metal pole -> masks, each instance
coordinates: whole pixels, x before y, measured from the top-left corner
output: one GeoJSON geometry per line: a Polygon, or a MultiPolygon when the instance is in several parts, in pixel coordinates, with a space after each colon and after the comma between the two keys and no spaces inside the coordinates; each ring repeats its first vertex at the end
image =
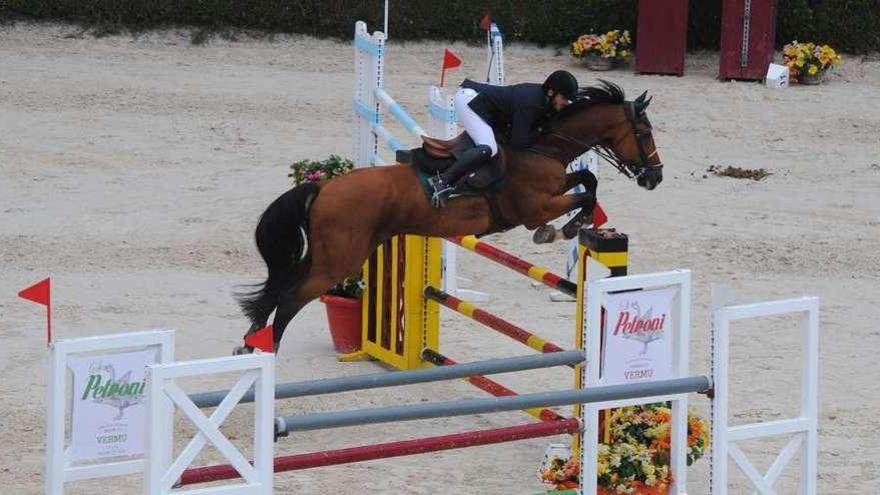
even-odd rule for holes
{"type": "Polygon", "coordinates": [[[601,402],[693,392],[702,392],[710,389],[710,379],[704,375],[684,378],[619,385],[615,385],[529,394],[516,396],[439,402],[305,415],[293,415],[276,418],[276,432],[281,435],[293,431],[301,431],[359,425],[478,414],[516,410],[542,406],[546,407],[601,402]]]}
{"type": "Polygon", "coordinates": [[[384,31],[383,31],[386,36],[386,40],[387,40],[388,34],[388,30],[389,8],[389,0],[385,0],[384,5],[384,31]]]}
{"type": "MultiPolygon", "coordinates": [[[[486,392],[497,397],[520,395],[518,393],[503,385],[498,382],[484,376],[472,376],[464,379],[469,383],[486,392]]],[[[424,349],[422,353],[422,359],[437,366],[452,366],[458,364],[448,357],[430,349],[424,349]]],[[[528,414],[543,421],[557,421],[566,419],[555,411],[549,408],[533,408],[524,410],[528,414]]]]}
{"type": "MultiPolygon", "coordinates": [[[[502,373],[552,367],[574,365],[584,360],[582,351],[568,351],[490,360],[439,367],[406,371],[386,372],[346,377],[280,384],[275,387],[275,399],[280,399],[402,385],[454,379],[487,374],[502,373]]],[[[229,391],[215,391],[189,395],[195,405],[200,408],[217,407],[229,391]]],[[[249,391],[242,399],[240,403],[253,402],[253,391],[249,391]]]]}

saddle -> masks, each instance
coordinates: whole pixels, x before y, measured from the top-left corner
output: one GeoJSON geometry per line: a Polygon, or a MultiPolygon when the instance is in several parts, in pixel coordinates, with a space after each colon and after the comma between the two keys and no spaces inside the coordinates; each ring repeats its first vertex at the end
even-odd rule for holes
{"type": "MultiPolygon", "coordinates": [[[[465,176],[455,185],[450,197],[465,196],[477,196],[484,197],[488,203],[492,220],[489,228],[484,232],[477,234],[478,237],[509,230],[516,225],[506,220],[499,205],[497,192],[506,187],[506,177],[505,152],[503,146],[494,158],[481,165],[473,172],[465,176]]],[[[476,145],[465,131],[451,140],[441,140],[423,136],[423,147],[407,150],[401,150],[396,152],[396,161],[401,164],[408,165],[413,167],[429,202],[434,191],[428,183],[429,178],[443,172],[455,162],[460,153],[476,145]]]]}
{"type": "Polygon", "coordinates": [[[433,138],[426,136],[422,136],[423,144],[422,149],[431,157],[437,159],[447,159],[458,155],[462,150],[475,146],[467,132],[463,132],[452,139],[444,140],[433,138]]]}
{"type": "MultiPolygon", "coordinates": [[[[465,131],[456,137],[448,140],[443,140],[422,136],[423,144],[421,148],[396,151],[396,161],[403,164],[409,164],[416,169],[423,187],[429,198],[432,192],[427,183],[427,178],[441,173],[450,167],[462,152],[476,145],[465,131]]],[[[483,190],[503,188],[504,184],[505,170],[503,154],[501,150],[494,158],[479,166],[475,171],[461,179],[455,186],[451,196],[474,195],[482,195],[483,190]]]]}

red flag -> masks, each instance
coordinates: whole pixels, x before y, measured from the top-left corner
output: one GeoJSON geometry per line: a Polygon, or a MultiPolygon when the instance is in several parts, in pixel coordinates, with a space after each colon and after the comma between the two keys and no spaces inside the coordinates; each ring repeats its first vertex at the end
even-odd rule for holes
{"type": "Polygon", "coordinates": [[[461,64],[461,59],[448,49],[444,49],[444,54],[441,75],[440,83],[440,87],[443,87],[445,78],[445,70],[459,67],[461,64]]]}
{"type": "Polygon", "coordinates": [[[244,340],[245,344],[253,348],[257,348],[265,352],[273,352],[274,340],[273,332],[274,334],[273,325],[269,325],[246,336],[244,340]]]}
{"type": "Polygon", "coordinates": [[[606,214],[598,202],[597,202],[594,207],[592,216],[593,228],[597,229],[607,222],[608,218],[606,214]]]}
{"type": "Polygon", "coordinates": [[[483,30],[488,31],[490,30],[492,21],[491,14],[487,13],[481,20],[479,25],[483,30]]]}
{"type": "Polygon", "coordinates": [[[51,333],[51,316],[50,289],[51,283],[50,278],[47,278],[31,286],[20,291],[18,295],[23,298],[39,304],[45,305],[47,308],[47,343],[51,343],[52,338],[51,333]]]}
{"type": "Polygon", "coordinates": [[[448,49],[445,49],[444,52],[443,68],[444,70],[457,67],[461,65],[461,59],[448,49]]]}
{"type": "Polygon", "coordinates": [[[48,306],[50,299],[50,278],[47,278],[27,288],[20,291],[18,295],[23,298],[34,302],[40,304],[48,306]]]}

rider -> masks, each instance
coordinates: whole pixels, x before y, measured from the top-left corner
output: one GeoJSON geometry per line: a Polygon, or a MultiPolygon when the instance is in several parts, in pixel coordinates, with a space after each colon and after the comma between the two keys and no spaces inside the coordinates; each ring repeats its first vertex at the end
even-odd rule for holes
{"type": "Polygon", "coordinates": [[[444,207],[449,195],[460,179],[499,152],[494,131],[510,131],[510,146],[516,148],[526,148],[536,139],[540,125],[575,99],[578,89],[577,80],[570,72],[558,70],[548,76],[543,84],[525,83],[506,86],[497,86],[465,80],[455,94],[454,103],[459,121],[476,146],[463,152],[455,163],[442,173],[429,179],[429,185],[433,188],[432,203],[435,207],[444,207]]]}

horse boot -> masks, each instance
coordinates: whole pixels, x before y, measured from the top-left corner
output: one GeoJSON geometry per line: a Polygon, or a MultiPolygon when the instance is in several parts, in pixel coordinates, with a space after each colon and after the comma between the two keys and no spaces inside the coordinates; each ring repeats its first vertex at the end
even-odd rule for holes
{"type": "Polygon", "coordinates": [[[592,223],[593,212],[591,208],[588,212],[585,208],[571,219],[560,229],[550,224],[546,224],[536,229],[533,235],[533,243],[538,244],[549,244],[561,239],[569,240],[576,237],[581,227],[592,223]]]}
{"type": "Polygon", "coordinates": [[[428,179],[428,183],[433,190],[431,201],[432,205],[436,208],[441,208],[445,206],[449,196],[460,179],[483,163],[492,156],[491,146],[480,144],[463,152],[456,162],[442,173],[428,179]]]}
{"type": "Polygon", "coordinates": [[[587,225],[593,223],[593,214],[592,209],[588,210],[585,208],[564,225],[560,231],[565,239],[570,240],[577,236],[579,231],[583,225],[587,225]]]}

